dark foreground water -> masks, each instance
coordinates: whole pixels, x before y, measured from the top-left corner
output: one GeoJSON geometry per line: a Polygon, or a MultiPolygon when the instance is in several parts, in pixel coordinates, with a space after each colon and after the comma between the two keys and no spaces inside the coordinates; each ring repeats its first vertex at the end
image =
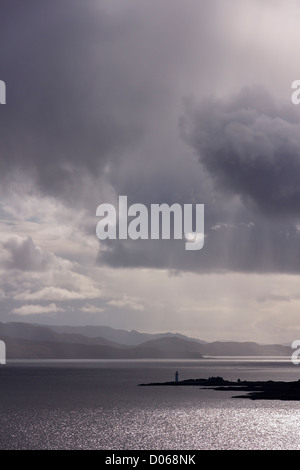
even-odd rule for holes
{"type": "Polygon", "coordinates": [[[210,390],[202,390],[197,387],[138,387],[139,383],[174,380],[174,371],[179,370],[179,379],[208,377],[218,375],[226,379],[257,380],[298,380],[300,376],[300,366],[293,365],[288,357],[285,361],[268,358],[258,360],[242,359],[187,361],[96,361],[16,362],[0,367],[0,449],[93,449],[134,450],[229,449],[300,449],[300,402],[258,401],[232,399],[234,392],[221,392],[210,390]]]}

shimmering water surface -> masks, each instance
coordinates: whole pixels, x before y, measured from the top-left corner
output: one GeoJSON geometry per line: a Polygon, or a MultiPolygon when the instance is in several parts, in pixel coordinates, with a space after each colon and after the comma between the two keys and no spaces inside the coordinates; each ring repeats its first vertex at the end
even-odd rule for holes
{"type": "Polygon", "coordinates": [[[293,365],[289,357],[285,360],[272,358],[217,359],[213,360],[189,361],[99,361],[11,362],[5,366],[0,366],[0,449],[111,449],[115,450],[211,449],[300,449],[300,402],[268,401],[255,401],[231,398],[235,393],[210,390],[202,390],[198,387],[138,387],[139,383],[174,380],[175,369],[179,371],[179,379],[194,378],[207,378],[213,375],[235,380],[298,380],[300,376],[300,366],[293,365]]]}

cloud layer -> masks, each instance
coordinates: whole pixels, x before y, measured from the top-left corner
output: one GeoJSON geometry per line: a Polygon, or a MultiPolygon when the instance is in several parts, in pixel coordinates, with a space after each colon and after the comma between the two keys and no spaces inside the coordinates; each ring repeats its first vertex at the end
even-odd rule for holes
{"type": "Polygon", "coordinates": [[[212,339],[259,337],[268,340],[297,330],[300,229],[300,122],[298,108],[291,104],[291,82],[299,77],[299,67],[295,57],[295,47],[300,42],[298,1],[262,2],[258,0],[198,0],[174,0],[142,2],[138,0],[43,0],[2,0],[0,23],[0,77],[7,85],[7,104],[0,107],[0,296],[2,320],[32,319],[46,323],[108,324],[112,326],[145,330],[176,330],[212,339]],[[199,252],[186,252],[183,241],[99,241],[96,236],[96,208],[101,203],[117,201],[119,195],[127,195],[129,204],[176,203],[203,203],[205,207],[205,245],[199,252]]]}

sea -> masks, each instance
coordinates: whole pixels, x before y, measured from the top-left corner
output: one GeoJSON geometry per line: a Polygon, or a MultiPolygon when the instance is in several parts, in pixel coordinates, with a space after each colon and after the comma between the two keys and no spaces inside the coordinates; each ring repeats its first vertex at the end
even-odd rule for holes
{"type": "Polygon", "coordinates": [[[217,376],[232,380],[279,380],[288,381],[300,379],[300,366],[294,365],[290,358],[264,357],[225,357],[212,359],[190,360],[108,360],[12,361],[0,366],[0,449],[33,450],[101,450],[291,450],[300,449],[300,401],[254,400],[233,398],[241,393],[203,389],[198,386],[158,387],[139,387],[141,383],[174,381],[176,369],[179,374],[179,380],[217,376]]]}

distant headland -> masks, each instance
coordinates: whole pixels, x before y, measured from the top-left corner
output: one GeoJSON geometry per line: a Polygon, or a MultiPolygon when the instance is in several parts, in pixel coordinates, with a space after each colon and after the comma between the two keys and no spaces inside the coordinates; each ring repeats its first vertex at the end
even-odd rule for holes
{"type": "Polygon", "coordinates": [[[277,381],[242,381],[239,379],[236,381],[230,381],[220,377],[211,377],[207,379],[189,379],[178,381],[174,381],[159,383],[139,384],[139,386],[199,386],[202,388],[209,387],[214,390],[221,391],[248,392],[246,394],[240,395],[235,395],[231,398],[239,398],[255,400],[293,400],[295,401],[300,400],[300,380],[291,382],[277,381]]]}

